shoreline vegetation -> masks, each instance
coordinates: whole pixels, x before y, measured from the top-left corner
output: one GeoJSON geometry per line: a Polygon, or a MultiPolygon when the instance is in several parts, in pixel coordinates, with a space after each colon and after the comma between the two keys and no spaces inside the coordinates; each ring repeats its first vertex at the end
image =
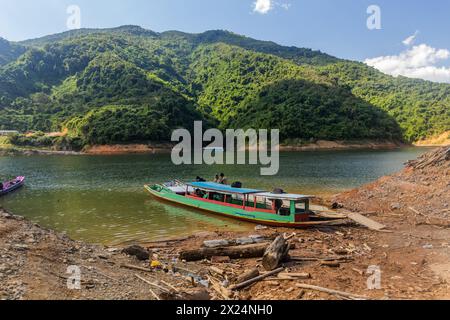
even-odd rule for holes
{"type": "MultiPolygon", "coordinates": [[[[102,145],[86,146],[82,151],[60,150],[50,147],[17,146],[7,143],[2,144],[0,140],[0,155],[114,155],[137,154],[166,154],[171,152],[175,144],[165,143],[138,143],[122,144],[102,145]]],[[[412,144],[396,141],[381,140],[377,141],[373,140],[332,141],[321,140],[314,142],[301,144],[291,143],[284,143],[280,145],[280,152],[322,151],[351,150],[389,150],[415,146],[420,147],[437,147],[450,145],[450,141],[440,140],[433,140],[412,144]]]]}
{"type": "MultiPolygon", "coordinates": [[[[48,133],[40,132],[24,134],[15,134],[7,136],[0,136],[0,155],[11,155],[20,154],[31,155],[35,154],[42,155],[110,155],[133,154],[153,154],[170,153],[176,144],[169,142],[161,142],[141,141],[121,143],[82,145],[76,146],[75,139],[68,134],[68,129],[61,132],[56,132],[48,133]]],[[[450,130],[441,135],[411,143],[393,139],[360,139],[338,140],[311,139],[307,140],[301,139],[286,139],[280,143],[280,152],[286,152],[350,150],[383,150],[381,149],[389,150],[408,147],[438,147],[450,145],[450,130]]]]}
{"type": "Polygon", "coordinates": [[[210,299],[262,300],[273,299],[293,300],[350,299],[449,299],[450,269],[450,211],[449,207],[450,147],[435,149],[415,161],[409,162],[401,172],[380,179],[360,188],[322,199],[322,205],[340,208],[335,212],[349,216],[358,213],[387,227],[377,232],[350,221],[338,225],[303,230],[257,227],[251,232],[232,232],[212,231],[176,239],[114,247],[97,246],[71,240],[67,236],[41,227],[27,220],[0,209],[0,299],[126,299],[164,300],[177,299],[205,300],[210,299]],[[276,265],[278,269],[268,272],[265,263],[276,243],[288,243],[290,260],[276,265]],[[81,273],[81,290],[69,290],[66,285],[70,275],[67,271],[68,266],[79,266],[81,273]],[[369,289],[367,283],[374,271],[369,266],[378,268],[382,276],[380,285],[369,289]],[[259,253],[247,258],[223,256],[220,252],[266,252],[263,258],[259,253]],[[193,253],[208,254],[206,259],[191,261],[187,258],[193,253]],[[247,239],[259,239],[258,243],[249,244],[247,239]],[[210,257],[208,252],[216,252],[210,257]]]}
{"type": "MultiPolygon", "coordinates": [[[[407,145],[399,142],[383,141],[358,141],[350,142],[338,141],[340,142],[332,141],[317,141],[317,142],[298,145],[280,144],[280,151],[284,152],[329,150],[340,150],[363,149],[393,149],[407,146],[407,145]]],[[[95,155],[104,154],[106,155],[111,154],[156,153],[170,153],[175,145],[169,144],[124,144],[122,145],[108,145],[87,147],[83,152],[87,154],[95,155]]]]}

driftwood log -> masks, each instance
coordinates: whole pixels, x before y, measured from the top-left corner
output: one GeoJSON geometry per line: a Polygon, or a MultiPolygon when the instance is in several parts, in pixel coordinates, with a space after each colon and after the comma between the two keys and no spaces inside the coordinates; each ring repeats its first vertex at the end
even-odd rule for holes
{"type": "Polygon", "coordinates": [[[232,259],[249,258],[255,258],[262,257],[267,249],[268,245],[266,242],[261,244],[255,244],[239,246],[228,247],[214,248],[201,248],[199,249],[182,251],[180,254],[180,259],[187,261],[197,261],[211,258],[217,256],[227,256],[232,259]]]}
{"type": "Polygon", "coordinates": [[[446,146],[448,147],[443,147],[432,151],[422,156],[417,160],[408,162],[407,166],[416,169],[424,169],[431,166],[440,166],[444,164],[448,161],[450,161],[450,147],[446,146]]]}
{"type": "Polygon", "coordinates": [[[263,257],[262,264],[264,268],[268,271],[272,271],[279,267],[280,263],[287,258],[290,246],[286,239],[282,235],[277,237],[274,241],[266,250],[263,257]]]}

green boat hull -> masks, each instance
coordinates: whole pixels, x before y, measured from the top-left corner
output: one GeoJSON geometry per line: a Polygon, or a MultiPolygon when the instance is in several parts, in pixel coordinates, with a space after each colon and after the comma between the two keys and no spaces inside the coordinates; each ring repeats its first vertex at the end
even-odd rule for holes
{"type": "Polygon", "coordinates": [[[201,199],[195,199],[181,195],[179,195],[159,185],[154,186],[145,186],[145,189],[152,195],[157,198],[174,204],[183,206],[231,218],[254,223],[271,226],[293,228],[304,228],[319,225],[323,225],[325,221],[304,221],[296,222],[296,215],[282,216],[272,213],[256,211],[249,211],[242,208],[233,207],[209,202],[202,201],[201,199]]]}

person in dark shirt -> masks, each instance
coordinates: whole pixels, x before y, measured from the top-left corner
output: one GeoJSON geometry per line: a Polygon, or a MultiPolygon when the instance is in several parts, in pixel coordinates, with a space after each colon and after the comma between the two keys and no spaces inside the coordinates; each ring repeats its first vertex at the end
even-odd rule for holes
{"type": "Polygon", "coordinates": [[[225,173],[221,173],[220,175],[219,182],[221,184],[227,185],[228,183],[228,181],[224,174],[225,173]]]}

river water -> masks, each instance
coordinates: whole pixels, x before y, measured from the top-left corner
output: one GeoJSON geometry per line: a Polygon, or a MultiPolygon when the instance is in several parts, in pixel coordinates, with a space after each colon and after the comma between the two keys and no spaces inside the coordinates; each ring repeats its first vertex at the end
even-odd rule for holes
{"type": "Polygon", "coordinates": [[[164,182],[175,178],[190,181],[198,175],[210,179],[217,173],[224,172],[231,181],[242,181],[245,187],[259,188],[270,191],[276,186],[290,192],[322,195],[335,193],[354,188],[400,170],[405,162],[414,159],[429,149],[423,148],[408,148],[399,150],[379,151],[330,151],[281,153],[280,158],[280,170],[278,175],[273,177],[261,177],[259,166],[174,166],[169,155],[77,156],[12,156],[0,157],[0,180],[23,174],[27,178],[26,187],[0,199],[0,205],[16,214],[24,216],[46,227],[67,233],[72,238],[89,242],[110,245],[139,241],[148,241],[180,236],[208,230],[247,230],[255,227],[249,224],[172,206],[153,199],[143,190],[143,185],[164,182]]]}

